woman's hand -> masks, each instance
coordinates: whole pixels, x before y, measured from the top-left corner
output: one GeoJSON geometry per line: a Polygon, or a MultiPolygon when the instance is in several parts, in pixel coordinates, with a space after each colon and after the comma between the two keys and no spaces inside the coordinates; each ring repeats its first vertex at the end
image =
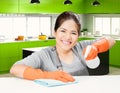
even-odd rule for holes
{"type": "Polygon", "coordinates": [[[105,51],[109,50],[109,47],[110,49],[113,45],[113,40],[111,43],[110,39],[111,40],[113,39],[103,38],[95,42],[91,45],[87,46],[83,51],[83,53],[84,57],[86,53],[86,48],[90,46],[91,46],[89,53],[88,51],[86,58],[85,56],[86,59],[86,60],[90,60],[95,58],[98,54],[98,53],[107,52],[105,51]]]}
{"type": "Polygon", "coordinates": [[[43,71],[40,69],[35,69],[31,67],[27,67],[24,71],[23,76],[25,79],[33,80],[38,79],[52,79],[59,80],[65,82],[73,82],[74,80],[74,78],[72,76],[65,72],[59,70],[50,72],[51,71],[43,71]]]}
{"type": "Polygon", "coordinates": [[[98,53],[98,51],[96,47],[92,45],[88,45],[83,51],[83,54],[85,58],[85,60],[91,60],[97,57],[98,53]]]}
{"type": "Polygon", "coordinates": [[[75,79],[69,74],[63,71],[61,71],[57,70],[59,71],[48,72],[44,72],[45,76],[45,78],[47,78],[59,80],[65,82],[73,82],[75,79]]]}

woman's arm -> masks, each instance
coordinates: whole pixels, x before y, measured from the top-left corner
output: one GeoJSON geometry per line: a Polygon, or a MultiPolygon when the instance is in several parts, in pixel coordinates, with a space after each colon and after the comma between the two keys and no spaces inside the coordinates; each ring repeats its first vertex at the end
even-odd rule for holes
{"type": "MultiPolygon", "coordinates": [[[[99,53],[105,52],[111,48],[115,43],[115,40],[113,38],[109,37],[102,37],[98,39],[94,42],[92,42],[94,43],[90,45],[91,47],[90,51],[86,58],[86,60],[90,60],[95,58],[98,54],[99,53]]],[[[86,51],[86,46],[83,51],[83,55],[85,55],[86,51]]],[[[87,45],[87,47],[88,47],[88,46],[87,45]]]]}
{"type": "Polygon", "coordinates": [[[34,68],[36,68],[40,66],[39,64],[41,64],[41,63],[40,59],[42,59],[38,56],[41,55],[41,51],[40,54],[38,52],[34,52],[36,53],[33,53],[29,56],[23,59],[18,61],[11,67],[10,72],[12,74],[17,77],[24,78],[23,75],[25,69],[30,66],[34,68]]]}
{"type": "Polygon", "coordinates": [[[10,70],[10,73],[17,77],[24,78],[23,75],[23,74],[25,70],[28,66],[21,64],[16,64],[12,66],[10,70]]]}
{"type": "Polygon", "coordinates": [[[73,82],[75,80],[72,76],[67,73],[63,71],[58,71],[60,70],[50,72],[44,71],[43,71],[40,69],[35,69],[29,66],[24,65],[20,64],[15,64],[15,66],[14,64],[10,70],[10,73],[16,76],[17,77],[24,78],[29,80],[42,79],[52,79],[59,80],[65,82],[73,82]]]}
{"type": "Polygon", "coordinates": [[[111,37],[107,37],[109,36],[105,37],[102,37],[108,40],[109,44],[109,49],[116,43],[115,39],[114,39],[111,37]]]}

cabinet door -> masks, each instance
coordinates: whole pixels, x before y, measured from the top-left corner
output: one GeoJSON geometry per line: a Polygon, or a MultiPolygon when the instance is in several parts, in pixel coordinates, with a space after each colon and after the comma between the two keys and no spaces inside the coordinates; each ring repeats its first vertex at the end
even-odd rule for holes
{"type": "Polygon", "coordinates": [[[16,43],[1,43],[0,46],[0,58],[13,57],[15,57],[19,55],[18,46],[18,44],[16,43]]]}
{"type": "Polygon", "coordinates": [[[19,60],[19,56],[18,45],[17,43],[0,43],[0,74],[3,73],[8,73],[9,71],[9,70],[14,63],[15,62],[19,60]]]}
{"type": "Polygon", "coordinates": [[[15,62],[19,60],[19,58],[17,57],[10,57],[6,58],[1,58],[0,61],[0,74],[7,73],[9,73],[9,71],[11,67],[15,62]]]}
{"type": "Polygon", "coordinates": [[[38,47],[39,46],[39,42],[41,41],[28,41],[24,42],[19,42],[19,48],[22,48],[20,49],[25,48],[38,47]]]}
{"type": "Polygon", "coordinates": [[[0,74],[7,72],[8,72],[9,68],[9,64],[8,66],[9,62],[8,64],[8,59],[3,58],[5,59],[1,58],[0,61],[0,74]]]}
{"type": "Polygon", "coordinates": [[[0,13],[18,13],[18,0],[0,0],[0,13]]]}
{"type": "Polygon", "coordinates": [[[116,43],[110,50],[110,65],[118,67],[120,67],[120,41],[116,41],[116,43]]]}

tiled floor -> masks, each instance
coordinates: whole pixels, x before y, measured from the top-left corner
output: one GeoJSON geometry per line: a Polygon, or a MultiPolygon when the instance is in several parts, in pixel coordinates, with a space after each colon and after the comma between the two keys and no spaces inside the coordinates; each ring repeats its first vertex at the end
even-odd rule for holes
{"type": "MultiPolygon", "coordinates": [[[[112,67],[110,67],[109,70],[109,74],[107,75],[120,75],[120,68],[112,67]]],[[[8,73],[9,74],[0,74],[0,77],[12,77],[14,75],[12,75],[8,73]]]]}
{"type": "Polygon", "coordinates": [[[120,68],[112,67],[109,68],[110,71],[108,72],[110,72],[109,75],[120,75],[120,68]]]}

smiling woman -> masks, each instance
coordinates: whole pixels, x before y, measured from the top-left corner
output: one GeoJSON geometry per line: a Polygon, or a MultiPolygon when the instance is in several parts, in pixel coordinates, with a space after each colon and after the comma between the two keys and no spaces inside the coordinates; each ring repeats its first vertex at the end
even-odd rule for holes
{"type": "Polygon", "coordinates": [[[79,41],[78,43],[78,38],[80,34],[81,25],[76,15],[76,14],[73,13],[68,11],[65,11],[58,16],[55,23],[54,31],[54,35],[56,39],[56,45],[51,47],[48,47],[36,52],[32,53],[33,54],[15,63],[10,70],[10,73],[18,77],[31,80],[38,79],[52,79],[59,80],[65,82],[71,82],[75,81],[75,80],[73,76],[88,75],[90,75],[89,74],[86,63],[87,61],[95,58],[98,54],[106,51],[112,47],[115,43],[115,40],[110,37],[109,38],[103,37],[95,40],[79,41]],[[88,45],[91,46],[91,49],[86,58],[84,56],[88,45]]]}

